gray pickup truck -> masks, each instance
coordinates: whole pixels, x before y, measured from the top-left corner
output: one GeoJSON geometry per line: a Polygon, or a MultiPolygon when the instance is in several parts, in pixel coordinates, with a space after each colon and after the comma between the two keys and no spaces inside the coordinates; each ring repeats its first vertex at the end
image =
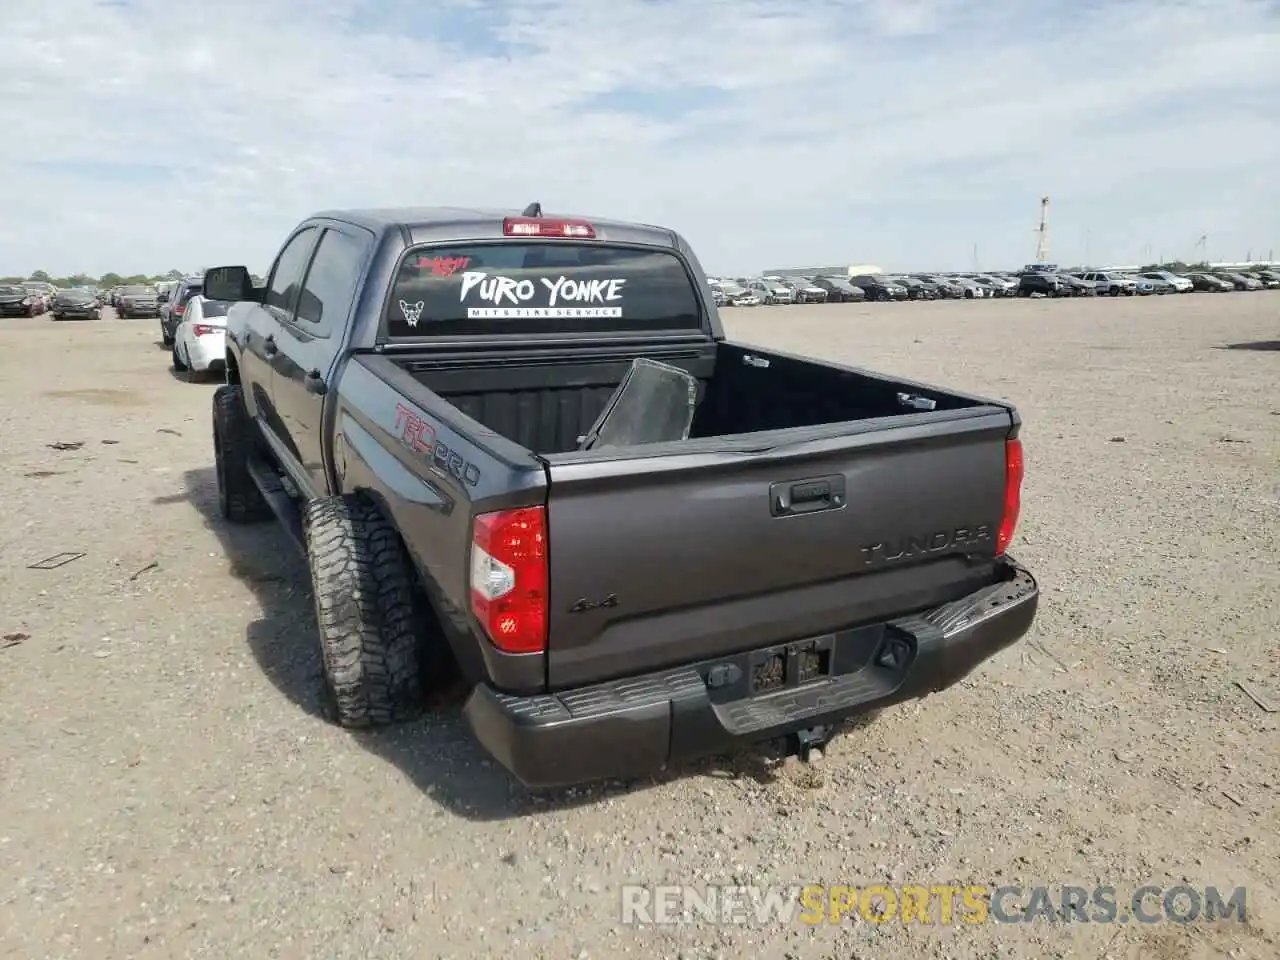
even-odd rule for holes
{"type": "Polygon", "coordinates": [[[800,753],[827,741],[843,719],[946,688],[1026,633],[1036,616],[1038,584],[1007,552],[1018,519],[1023,468],[1018,413],[1005,403],[726,340],[703,270],[682,236],[657,226],[546,216],[536,204],[520,213],[447,208],[325,212],[305,220],[288,236],[260,290],[243,267],[217,267],[204,275],[205,296],[227,302],[227,380],[213,398],[213,431],[221,511],[232,522],[279,518],[309,559],[329,707],[336,722],[357,728],[409,718],[443,675],[466,681],[465,718],[481,744],[525,785],[542,788],[638,774],[749,742],[779,739],[800,753]],[[592,448],[582,442],[639,357],[696,377],[697,408],[684,439],[592,448]]]}

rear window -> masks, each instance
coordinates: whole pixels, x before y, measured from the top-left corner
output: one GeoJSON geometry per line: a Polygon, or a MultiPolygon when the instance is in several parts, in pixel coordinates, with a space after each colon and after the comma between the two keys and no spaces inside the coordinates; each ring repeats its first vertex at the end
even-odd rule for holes
{"type": "Polygon", "coordinates": [[[588,243],[539,242],[475,244],[409,250],[401,264],[388,302],[387,331],[392,338],[694,329],[702,327],[702,313],[696,289],[682,261],[671,253],[588,243]]]}
{"type": "Polygon", "coordinates": [[[201,303],[201,313],[205,318],[223,317],[227,315],[228,307],[228,302],[206,300],[201,303]]]}

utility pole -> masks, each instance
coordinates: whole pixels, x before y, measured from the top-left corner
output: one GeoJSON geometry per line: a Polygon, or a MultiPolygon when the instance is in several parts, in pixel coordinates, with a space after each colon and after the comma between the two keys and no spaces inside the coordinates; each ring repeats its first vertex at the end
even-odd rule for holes
{"type": "Polygon", "coordinates": [[[1036,258],[1036,263],[1045,263],[1048,255],[1048,225],[1047,221],[1050,196],[1043,196],[1040,201],[1040,221],[1036,231],[1038,235],[1036,258]]]}

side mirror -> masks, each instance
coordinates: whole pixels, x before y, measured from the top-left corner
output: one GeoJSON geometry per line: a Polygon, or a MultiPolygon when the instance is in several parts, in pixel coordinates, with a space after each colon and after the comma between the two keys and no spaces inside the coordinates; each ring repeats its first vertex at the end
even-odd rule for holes
{"type": "Polygon", "coordinates": [[[203,289],[203,296],[209,300],[233,302],[238,301],[260,301],[263,293],[254,287],[248,270],[243,266],[226,266],[207,270],[204,276],[203,289]]]}

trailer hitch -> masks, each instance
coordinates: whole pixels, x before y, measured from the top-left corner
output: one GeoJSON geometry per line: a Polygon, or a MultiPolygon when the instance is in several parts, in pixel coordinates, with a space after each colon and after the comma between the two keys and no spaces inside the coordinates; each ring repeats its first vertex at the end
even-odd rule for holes
{"type": "Polygon", "coordinates": [[[803,763],[808,763],[813,759],[812,752],[816,750],[819,757],[824,747],[833,737],[835,730],[835,724],[825,724],[804,729],[791,734],[792,745],[792,751],[803,763]]]}

